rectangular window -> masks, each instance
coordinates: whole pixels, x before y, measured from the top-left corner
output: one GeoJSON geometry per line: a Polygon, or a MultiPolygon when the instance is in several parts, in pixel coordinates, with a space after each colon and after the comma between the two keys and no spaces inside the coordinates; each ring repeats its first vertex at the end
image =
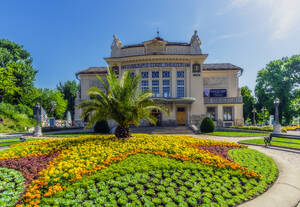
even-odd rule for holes
{"type": "Polygon", "coordinates": [[[170,97],[170,80],[163,80],[163,97],[170,97]]]}
{"type": "Polygon", "coordinates": [[[141,75],[143,79],[148,78],[148,72],[141,72],[141,75]]]}
{"type": "Polygon", "coordinates": [[[184,80],[177,80],[177,97],[184,97],[184,80]]]}
{"type": "Polygon", "coordinates": [[[160,97],[159,84],[159,80],[152,80],[152,90],[154,94],[154,97],[160,97]]]}
{"type": "Polygon", "coordinates": [[[225,107],[223,108],[224,112],[224,121],[232,121],[233,120],[232,117],[232,107],[225,107]]]}
{"type": "Polygon", "coordinates": [[[170,76],[170,71],[163,71],[162,74],[163,78],[169,78],[170,76]]]}
{"type": "Polygon", "coordinates": [[[153,71],[152,74],[152,78],[159,78],[159,71],[153,71]]]}
{"type": "Polygon", "coordinates": [[[131,72],[130,75],[131,78],[133,78],[135,74],[134,72],[131,72]]]}
{"type": "Polygon", "coordinates": [[[141,87],[142,91],[146,91],[150,88],[149,87],[148,83],[149,85],[148,80],[142,80],[141,83],[141,87]]]}
{"type": "Polygon", "coordinates": [[[177,78],[184,78],[184,71],[177,71],[177,78]]]}
{"type": "Polygon", "coordinates": [[[207,107],[207,117],[209,117],[213,120],[215,121],[216,119],[216,107],[207,107]]]}

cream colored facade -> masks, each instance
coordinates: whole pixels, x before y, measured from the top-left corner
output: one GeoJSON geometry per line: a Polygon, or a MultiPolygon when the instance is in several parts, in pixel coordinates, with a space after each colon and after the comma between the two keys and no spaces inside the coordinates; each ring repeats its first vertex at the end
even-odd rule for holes
{"type": "MultiPolygon", "coordinates": [[[[158,124],[163,126],[170,125],[187,125],[198,124],[206,116],[210,116],[218,126],[243,125],[243,108],[242,99],[238,85],[241,72],[241,68],[228,63],[210,64],[204,64],[208,54],[203,54],[201,48],[201,42],[196,30],[189,43],[171,42],[166,41],[158,36],[152,40],[134,45],[123,46],[121,41],[115,36],[111,47],[111,57],[104,58],[109,66],[120,76],[127,70],[131,71],[133,75],[138,74],[142,75],[141,86],[141,90],[152,90],[155,94],[153,98],[156,101],[166,106],[170,112],[169,116],[156,112],[152,112],[159,118],[158,124]]],[[[76,104],[89,98],[87,91],[92,86],[102,87],[96,77],[96,73],[104,78],[108,70],[104,67],[91,67],[76,73],[77,77],[80,79],[81,87],[81,91],[76,100],[76,104]]],[[[84,121],[80,119],[81,111],[76,108],[75,115],[75,122],[78,124],[84,121]]],[[[142,125],[149,125],[149,123],[142,121],[142,125]]]]}

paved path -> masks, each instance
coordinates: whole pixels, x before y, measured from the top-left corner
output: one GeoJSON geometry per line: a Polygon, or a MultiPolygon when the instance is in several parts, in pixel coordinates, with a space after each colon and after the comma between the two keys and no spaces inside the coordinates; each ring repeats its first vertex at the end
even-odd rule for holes
{"type": "MultiPolygon", "coordinates": [[[[261,195],[256,198],[239,206],[243,207],[300,207],[300,150],[292,150],[274,147],[265,148],[264,146],[249,146],[249,148],[255,149],[262,152],[271,157],[276,163],[278,167],[279,171],[279,176],[271,188],[261,195]]],[[[225,141],[236,142],[241,140],[257,138],[257,137],[236,138],[230,137],[210,136],[204,135],[193,135],[194,137],[225,141]]]]}

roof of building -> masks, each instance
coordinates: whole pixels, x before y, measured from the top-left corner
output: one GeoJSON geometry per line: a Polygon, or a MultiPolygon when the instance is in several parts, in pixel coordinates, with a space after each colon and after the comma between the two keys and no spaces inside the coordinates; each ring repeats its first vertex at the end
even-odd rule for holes
{"type": "Polygon", "coordinates": [[[107,73],[107,67],[89,67],[89,68],[82,70],[76,73],[76,75],[83,74],[96,74],[107,73]]]}
{"type": "Polygon", "coordinates": [[[203,70],[241,70],[241,68],[230,63],[212,63],[208,64],[203,64],[203,70]]]}
{"type": "MultiPolygon", "coordinates": [[[[208,64],[203,64],[203,70],[209,71],[214,70],[241,70],[241,68],[230,63],[212,63],[208,64]]],[[[85,74],[103,74],[107,73],[107,67],[90,67],[88,68],[83,70],[76,73],[76,75],[85,74]]]]}

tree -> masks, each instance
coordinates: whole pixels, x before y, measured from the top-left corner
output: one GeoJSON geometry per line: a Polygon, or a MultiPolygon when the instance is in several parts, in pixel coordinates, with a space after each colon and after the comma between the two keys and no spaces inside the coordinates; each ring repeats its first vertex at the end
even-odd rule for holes
{"type": "Polygon", "coordinates": [[[279,110],[280,120],[281,124],[290,124],[293,117],[297,112],[293,106],[293,101],[299,98],[300,70],[300,55],[296,55],[289,58],[285,57],[280,60],[271,61],[265,68],[259,71],[256,82],[255,92],[258,102],[257,104],[260,109],[264,105],[270,113],[274,114],[274,106],[273,101],[277,96],[280,100],[279,110]]]}
{"type": "MultiPolygon", "coordinates": [[[[32,58],[29,52],[24,49],[23,46],[17,44],[11,41],[4,39],[0,39],[0,67],[7,70],[9,67],[13,68],[13,76],[15,80],[15,88],[20,90],[14,90],[14,92],[9,94],[11,95],[4,100],[5,101],[14,104],[22,103],[23,104],[31,104],[24,101],[30,96],[32,91],[34,87],[33,82],[35,78],[37,71],[33,69],[32,62],[32,58]]],[[[3,90],[1,93],[0,91],[0,96],[4,96],[3,90]]]]}
{"type": "Polygon", "coordinates": [[[67,110],[71,112],[72,119],[74,119],[75,105],[75,101],[78,90],[79,92],[80,86],[75,80],[72,81],[66,81],[65,83],[61,83],[61,82],[57,85],[57,89],[62,93],[64,94],[64,99],[66,99],[68,101],[67,110]]]}
{"type": "Polygon", "coordinates": [[[41,105],[45,110],[46,111],[48,116],[53,116],[59,119],[62,119],[66,110],[67,106],[67,100],[64,99],[64,95],[59,91],[55,89],[38,89],[39,93],[39,96],[35,99],[34,103],[38,102],[42,104],[41,105]],[[55,103],[55,106],[52,105],[52,103],[55,103]]]}
{"type": "Polygon", "coordinates": [[[252,111],[254,107],[255,103],[255,99],[253,95],[252,97],[252,91],[246,86],[242,87],[241,88],[241,94],[243,98],[243,114],[244,120],[249,120],[253,121],[252,111]]]}
{"type": "Polygon", "coordinates": [[[2,100],[6,100],[9,98],[7,97],[13,96],[16,92],[20,91],[20,88],[16,86],[17,79],[16,78],[14,75],[15,67],[14,69],[14,65],[17,63],[12,62],[14,63],[10,63],[4,68],[5,67],[0,67],[0,103],[2,100]]]}
{"type": "Polygon", "coordinates": [[[141,77],[138,75],[131,77],[129,71],[125,72],[119,81],[115,73],[109,69],[106,77],[108,85],[107,86],[99,76],[97,76],[104,88],[104,92],[96,87],[92,87],[87,91],[91,98],[90,100],[86,100],[80,103],[79,107],[83,109],[82,118],[89,116],[89,121],[86,128],[90,127],[98,121],[113,119],[118,125],[115,132],[115,136],[118,138],[126,138],[130,137],[129,129],[129,125],[133,123],[138,126],[141,119],[147,120],[151,123],[155,123],[157,120],[150,112],[155,109],[166,113],[164,108],[158,105],[150,98],[154,94],[150,91],[140,92],[139,87],[141,77]]]}

